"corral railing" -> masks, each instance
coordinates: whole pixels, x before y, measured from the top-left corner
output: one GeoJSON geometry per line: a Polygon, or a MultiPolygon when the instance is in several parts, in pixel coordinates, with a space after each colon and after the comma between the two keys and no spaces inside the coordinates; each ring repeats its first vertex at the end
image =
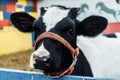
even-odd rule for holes
{"type": "Polygon", "coordinates": [[[44,75],[38,72],[24,71],[15,70],[7,69],[0,69],[0,80],[120,80],[120,79],[114,79],[100,78],[85,77],[79,76],[67,76],[60,78],[56,79],[44,76],[44,75]]]}

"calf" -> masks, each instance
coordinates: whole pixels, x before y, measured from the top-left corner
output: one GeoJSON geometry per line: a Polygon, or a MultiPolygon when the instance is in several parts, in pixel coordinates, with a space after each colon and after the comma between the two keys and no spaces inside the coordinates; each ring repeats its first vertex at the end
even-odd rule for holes
{"type": "Polygon", "coordinates": [[[24,12],[17,12],[12,14],[11,17],[11,21],[15,27],[19,30],[23,32],[34,32],[35,34],[35,38],[34,36],[35,41],[34,46],[35,50],[32,54],[30,60],[30,66],[33,68],[39,69],[43,71],[46,75],[54,77],[60,77],[68,74],[75,75],[83,76],[104,77],[109,77],[107,78],[114,77],[120,77],[120,59],[119,55],[120,49],[118,49],[120,46],[119,38],[119,34],[116,35],[116,37],[111,37],[100,34],[106,27],[107,25],[107,21],[104,17],[98,16],[90,16],[86,18],[82,21],[80,21],[76,19],[79,8],[67,8],[63,6],[59,6],[55,5],[54,6],[46,7],[42,7],[40,10],[40,16],[37,20],[28,14],[24,12]]]}

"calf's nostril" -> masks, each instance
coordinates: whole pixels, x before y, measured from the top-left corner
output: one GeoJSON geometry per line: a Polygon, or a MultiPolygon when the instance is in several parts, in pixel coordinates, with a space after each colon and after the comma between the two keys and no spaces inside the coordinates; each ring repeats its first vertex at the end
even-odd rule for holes
{"type": "Polygon", "coordinates": [[[41,58],[37,55],[33,55],[33,57],[35,60],[39,58],[41,58]]]}
{"type": "Polygon", "coordinates": [[[51,63],[49,62],[53,59],[49,56],[46,56],[44,59],[44,61],[47,63],[51,63]]]}
{"type": "Polygon", "coordinates": [[[50,55],[48,56],[39,57],[38,55],[33,55],[34,58],[36,62],[42,62],[49,63],[51,59],[50,55]]]}
{"type": "Polygon", "coordinates": [[[45,62],[50,59],[50,56],[43,56],[42,58],[44,62],[45,60],[45,62]]]}

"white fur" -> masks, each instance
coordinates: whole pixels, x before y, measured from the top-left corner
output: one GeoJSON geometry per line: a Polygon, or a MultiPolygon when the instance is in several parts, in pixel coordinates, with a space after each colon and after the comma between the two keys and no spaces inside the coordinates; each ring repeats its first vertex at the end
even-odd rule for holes
{"type": "Polygon", "coordinates": [[[119,38],[120,40],[120,33],[117,32],[116,34],[117,38],[119,38]]]}
{"type": "MultiPolygon", "coordinates": [[[[108,38],[101,35],[100,35],[95,38],[90,38],[81,36],[77,37],[77,44],[79,47],[83,52],[87,59],[90,64],[94,77],[99,77],[114,78],[120,78],[120,38],[119,36],[119,38],[108,38]]],[[[120,33],[119,35],[120,36],[120,33]]]]}
{"type": "Polygon", "coordinates": [[[33,57],[33,55],[38,55],[40,57],[46,56],[50,55],[48,51],[46,51],[48,50],[44,48],[43,43],[42,43],[40,47],[35,51],[33,52],[30,58],[30,67],[33,68],[34,68],[33,63],[34,65],[35,61],[33,57]]]}
{"type": "Polygon", "coordinates": [[[35,61],[33,57],[33,54],[31,54],[30,59],[30,67],[33,68],[34,68],[34,65],[32,65],[36,62],[35,61]]]}
{"type": "Polygon", "coordinates": [[[56,26],[55,25],[65,17],[68,15],[69,11],[69,8],[68,10],[64,10],[60,9],[57,7],[50,7],[50,9],[49,7],[43,17],[43,21],[47,27],[46,30],[47,31],[48,31],[52,28],[56,26]]]}

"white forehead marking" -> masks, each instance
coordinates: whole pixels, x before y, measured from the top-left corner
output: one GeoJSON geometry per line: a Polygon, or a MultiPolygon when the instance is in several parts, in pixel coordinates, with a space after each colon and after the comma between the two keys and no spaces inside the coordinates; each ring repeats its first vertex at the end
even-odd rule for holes
{"type": "Polygon", "coordinates": [[[49,7],[43,17],[43,22],[45,23],[46,27],[46,31],[48,31],[52,28],[56,26],[55,25],[65,17],[67,16],[70,10],[71,9],[64,10],[60,9],[57,7],[50,7],[50,9],[49,7]]]}

